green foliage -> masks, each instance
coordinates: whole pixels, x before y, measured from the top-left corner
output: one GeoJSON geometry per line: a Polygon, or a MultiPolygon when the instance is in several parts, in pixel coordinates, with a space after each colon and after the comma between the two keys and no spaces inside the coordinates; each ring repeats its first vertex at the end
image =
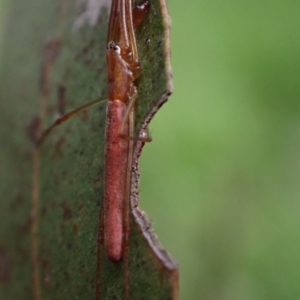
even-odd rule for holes
{"type": "MultiPolygon", "coordinates": [[[[6,24],[2,43],[0,80],[1,84],[0,95],[0,144],[0,181],[1,208],[0,213],[0,299],[33,299],[39,299],[39,292],[42,299],[94,299],[96,292],[96,281],[100,282],[102,299],[124,298],[124,263],[114,264],[107,260],[105,252],[97,254],[100,209],[102,204],[104,131],[105,123],[105,105],[96,106],[69,120],[51,132],[40,149],[35,150],[34,144],[43,129],[52,124],[55,113],[64,113],[100,97],[106,97],[106,71],[105,54],[108,10],[106,4],[96,1],[97,6],[90,7],[91,2],[78,4],[73,1],[32,0],[28,2],[17,0],[10,2],[6,12],[6,24]],[[32,278],[38,279],[33,285],[32,278]]],[[[129,259],[130,297],[134,299],[167,299],[176,293],[177,272],[175,263],[159,248],[145,218],[136,208],[131,216],[130,255],[129,259]]],[[[166,99],[166,95],[170,92],[168,57],[164,59],[168,41],[165,35],[165,25],[159,1],[152,1],[150,12],[138,33],[138,37],[142,66],[146,71],[139,80],[140,91],[136,119],[137,130],[146,125],[145,117],[166,99]],[[153,58],[157,63],[149,65],[153,58]]],[[[134,160],[137,165],[141,143],[139,143],[134,160]]],[[[134,180],[138,182],[138,175],[134,172],[134,180]]],[[[131,199],[137,201],[136,191],[131,199]]]]}

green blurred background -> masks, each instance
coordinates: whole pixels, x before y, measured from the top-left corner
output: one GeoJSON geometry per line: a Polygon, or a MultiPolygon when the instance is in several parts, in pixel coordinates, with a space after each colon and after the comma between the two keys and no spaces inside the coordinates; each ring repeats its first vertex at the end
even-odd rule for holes
{"type": "Polygon", "coordinates": [[[218,0],[186,1],[168,0],[168,7],[172,22],[172,61],[174,80],[174,93],[158,113],[150,125],[153,141],[145,146],[141,161],[141,207],[146,210],[163,245],[180,264],[180,299],[216,299],[221,300],[300,299],[300,76],[300,1],[261,0],[247,1],[222,1],[218,0]]]}

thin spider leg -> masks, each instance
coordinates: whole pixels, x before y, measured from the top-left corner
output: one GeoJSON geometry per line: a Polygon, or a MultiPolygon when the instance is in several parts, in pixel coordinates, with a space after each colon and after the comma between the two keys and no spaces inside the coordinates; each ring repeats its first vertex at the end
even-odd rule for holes
{"type": "MultiPolygon", "coordinates": [[[[124,260],[124,272],[125,270],[124,277],[125,275],[124,296],[125,300],[130,300],[130,283],[129,264],[129,260],[130,250],[129,246],[130,232],[130,221],[131,203],[130,198],[131,200],[131,180],[132,168],[131,170],[133,159],[133,153],[134,141],[130,140],[128,142],[128,156],[127,161],[126,184],[125,198],[124,209],[124,238],[123,242],[124,260]]],[[[129,118],[126,122],[129,122],[129,135],[133,135],[135,126],[135,116],[133,108],[130,113],[129,118]]]]}
{"type": "Polygon", "coordinates": [[[146,128],[146,130],[145,128],[141,134],[141,136],[136,137],[132,136],[134,137],[129,137],[129,139],[131,139],[144,142],[150,142],[152,141],[152,137],[149,131],[149,128],[146,128]]]}
{"type": "Polygon", "coordinates": [[[145,0],[143,2],[133,8],[132,7],[132,1],[126,1],[126,13],[128,16],[126,20],[127,24],[128,32],[129,43],[130,47],[128,50],[127,56],[123,57],[130,66],[133,76],[133,81],[139,77],[141,70],[139,57],[138,53],[136,37],[135,30],[144,18],[150,7],[149,1],[145,0]]]}
{"type": "Polygon", "coordinates": [[[107,100],[108,99],[97,99],[76,109],[64,115],[59,117],[49,128],[44,131],[41,137],[38,141],[36,145],[36,147],[40,147],[43,143],[45,139],[52,131],[52,130],[60,124],[63,123],[72,117],[85,110],[89,108],[107,100]]]}
{"type": "Polygon", "coordinates": [[[109,27],[107,38],[107,43],[113,41],[115,42],[119,40],[120,36],[120,23],[119,25],[120,20],[119,19],[120,0],[113,0],[112,3],[110,15],[108,29],[109,27]]]}
{"type": "MultiPolygon", "coordinates": [[[[122,121],[119,132],[120,136],[125,137],[124,130],[126,124],[130,119],[130,115],[133,111],[134,113],[134,106],[138,96],[137,88],[133,85],[132,87],[131,96],[130,96],[127,104],[127,108],[122,121]]],[[[130,131],[130,135],[132,134],[130,131]]]]}
{"type": "Polygon", "coordinates": [[[152,140],[151,136],[147,128],[146,132],[145,130],[144,136],[140,136],[138,137],[134,135],[134,127],[132,131],[130,131],[129,136],[125,133],[124,134],[124,129],[128,120],[134,124],[134,120],[135,112],[135,103],[137,99],[138,94],[135,86],[133,86],[132,96],[130,97],[128,102],[126,111],[123,117],[123,119],[120,127],[119,134],[122,138],[135,141],[151,142],[152,140]]]}
{"type": "Polygon", "coordinates": [[[132,13],[132,0],[125,0],[126,7],[125,8],[125,12],[127,17],[126,20],[127,28],[128,34],[127,32],[128,38],[128,42],[130,46],[130,50],[132,57],[132,62],[133,64],[137,64],[139,63],[138,52],[137,47],[135,34],[134,29],[132,13]]]}
{"type": "Polygon", "coordinates": [[[128,0],[122,0],[121,0],[120,5],[120,11],[119,9],[120,17],[120,43],[121,53],[122,57],[126,57],[128,55],[128,51],[130,50],[129,38],[128,35],[127,18],[126,11],[126,7],[128,0]]]}

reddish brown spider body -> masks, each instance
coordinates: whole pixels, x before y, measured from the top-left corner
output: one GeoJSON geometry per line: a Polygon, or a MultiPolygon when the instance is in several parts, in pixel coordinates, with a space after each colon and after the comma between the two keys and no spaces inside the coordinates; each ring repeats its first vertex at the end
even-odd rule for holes
{"type": "MultiPolygon", "coordinates": [[[[107,39],[108,43],[106,55],[107,65],[108,89],[108,100],[106,116],[105,159],[105,166],[104,177],[105,181],[103,207],[101,215],[99,237],[100,237],[99,252],[100,254],[103,241],[103,234],[107,254],[110,260],[114,262],[118,262],[122,259],[123,251],[128,245],[129,225],[130,172],[132,161],[133,142],[137,140],[150,141],[151,137],[146,137],[140,138],[134,137],[134,106],[138,92],[134,82],[139,76],[141,72],[135,35],[135,29],[143,19],[149,8],[149,4],[147,0],[138,6],[132,9],[132,0],[113,0],[110,14],[108,34],[107,39]]],[[[55,121],[54,124],[44,131],[40,139],[37,143],[37,147],[41,146],[44,140],[55,127],[82,111],[103,101],[104,100],[96,100],[88,104],[82,106],[62,116],[55,121]]]]}
{"type": "Polygon", "coordinates": [[[149,6],[147,1],[133,11],[131,1],[117,0],[112,3],[109,25],[107,56],[107,67],[109,99],[107,107],[106,136],[105,159],[105,177],[104,200],[104,210],[102,215],[104,219],[104,225],[105,247],[109,259],[115,262],[121,260],[124,246],[127,246],[126,238],[129,234],[129,223],[128,219],[129,209],[130,170],[132,153],[133,141],[129,138],[133,136],[134,120],[134,103],[137,97],[137,90],[134,84],[134,80],[139,76],[140,68],[135,37],[134,27],[138,25],[142,19],[149,6]]]}

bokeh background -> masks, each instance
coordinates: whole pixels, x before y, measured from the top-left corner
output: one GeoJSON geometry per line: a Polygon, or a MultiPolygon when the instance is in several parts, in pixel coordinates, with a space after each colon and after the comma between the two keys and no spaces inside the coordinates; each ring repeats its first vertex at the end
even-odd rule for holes
{"type": "Polygon", "coordinates": [[[162,244],[180,264],[180,299],[231,300],[300,299],[300,16],[300,2],[275,0],[229,1],[213,0],[187,1],[167,0],[172,23],[172,61],[174,80],[174,93],[157,114],[150,126],[154,142],[145,146],[141,161],[141,207],[147,211],[162,244]]]}

